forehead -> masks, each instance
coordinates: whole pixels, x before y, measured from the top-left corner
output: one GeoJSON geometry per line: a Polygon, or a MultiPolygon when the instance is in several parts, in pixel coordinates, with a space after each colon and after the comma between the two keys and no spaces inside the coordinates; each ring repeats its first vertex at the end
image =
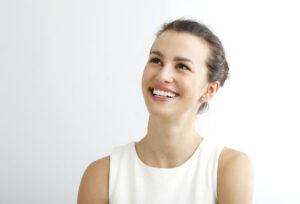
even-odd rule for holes
{"type": "Polygon", "coordinates": [[[206,60],[209,55],[210,51],[208,44],[204,40],[197,36],[189,33],[183,32],[179,32],[170,30],[162,33],[158,37],[154,42],[151,51],[160,51],[164,56],[172,58],[176,56],[183,57],[191,59],[195,63],[205,65],[206,60]]]}

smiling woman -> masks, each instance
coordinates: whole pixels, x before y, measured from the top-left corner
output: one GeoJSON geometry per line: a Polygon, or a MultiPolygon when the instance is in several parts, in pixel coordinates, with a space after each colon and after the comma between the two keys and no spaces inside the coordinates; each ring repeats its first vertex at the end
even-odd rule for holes
{"type": "MultiPolygon", "coordinates": [[[[208,83],[207,75],[208,71],[205,63],[210,51],[206,43],[198,37],[189,33],[172,30],[166,30],[160,34],[154,43],[151,49],[149,62],[146,64],[142,80],[142,88],[146,105],[150,113],[158,113],[155,111],[160,111],[160,116],[165,113],[169,112],[167,116],[169,119],[178,120],[184,116],[188,120],[195,115],[201,104],[197,99],[198,99],[205,95],[207,99],[213,96],[213,95],[217,90],[219,82],[208,83]],[[153,86],[157,86],[157,91],[165,89],[171,90],[178,95],[170,100],[169,103],[156,103],[153,99],[149,100],[149,88],[153,88],[153,86]],[[211,93],[205,93],[208,88],[211,93]]],[[[151,98],[157,98],[156,96],[151,98]]]]}
{"type": "Polygon", "coordinates": [[[195,117],[203,108],[206,103],[213,98],[218,91],[220,86],[223,86],[228,74],[228,67],[224,50],[220,41],[207,27],[195,21],[179,19],[164,25],[157,35],[150,51],[149,59],[145,66],[142,78],[142,88],[145,104],[149,112],[148,130],[145,136],[138,142],[131,142],[125,145],[114,148],[111,155],[98,160],[89,165],[82,178],[78,196],[78,203],[144,204],[151,203],[185,203],[194,204],[198,203],[213,204],[247,204],[252,203],[253,184],[253,168],[252,163],[246,154],[223,146],[212,141],[196,132],[195,125],[195,117]]]}

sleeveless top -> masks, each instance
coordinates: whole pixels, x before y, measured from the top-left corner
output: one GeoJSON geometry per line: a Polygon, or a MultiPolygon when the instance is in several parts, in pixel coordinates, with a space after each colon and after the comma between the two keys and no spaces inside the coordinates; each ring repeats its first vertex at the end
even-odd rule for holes
{"type": "Polygon", "coordinates": [[[217,204],[217,173],[219,156],[224,146],[217,144],[212,141],[204,138],[193,154],[186,162],[179,166],[174,168],[159,168],[149,166],[142,162],[137,154],[135,147],[135,142],[131,142],[127,144],[113,148],[110,158],[109,191],[109,203],[112,204],[217,204]]]}

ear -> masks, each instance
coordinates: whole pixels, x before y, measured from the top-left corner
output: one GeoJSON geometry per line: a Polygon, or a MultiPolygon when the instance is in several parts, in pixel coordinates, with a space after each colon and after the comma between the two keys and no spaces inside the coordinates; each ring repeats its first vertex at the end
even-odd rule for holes
{"type": "Polygon", "coordinates": [[[200,99],[199,99],[201,103],[207,102],[207,101],[211,100],[218,91],[220,86],[220,85],[219,81],[216,81],[209,83],[205,93],[204,93],[200,99]]]}

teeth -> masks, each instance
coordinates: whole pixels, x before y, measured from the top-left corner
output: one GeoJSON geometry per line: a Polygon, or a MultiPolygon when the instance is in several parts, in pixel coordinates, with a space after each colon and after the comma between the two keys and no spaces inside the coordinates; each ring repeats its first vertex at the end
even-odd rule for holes
{"type": "Polygon", "coordinates": [[[153,94],[162,96],[167,97],[165,96],[171,97],[175,97],[175,94],[171,93],[172,92],[167,92],[159,90],[153,89],[153,94]]]}

